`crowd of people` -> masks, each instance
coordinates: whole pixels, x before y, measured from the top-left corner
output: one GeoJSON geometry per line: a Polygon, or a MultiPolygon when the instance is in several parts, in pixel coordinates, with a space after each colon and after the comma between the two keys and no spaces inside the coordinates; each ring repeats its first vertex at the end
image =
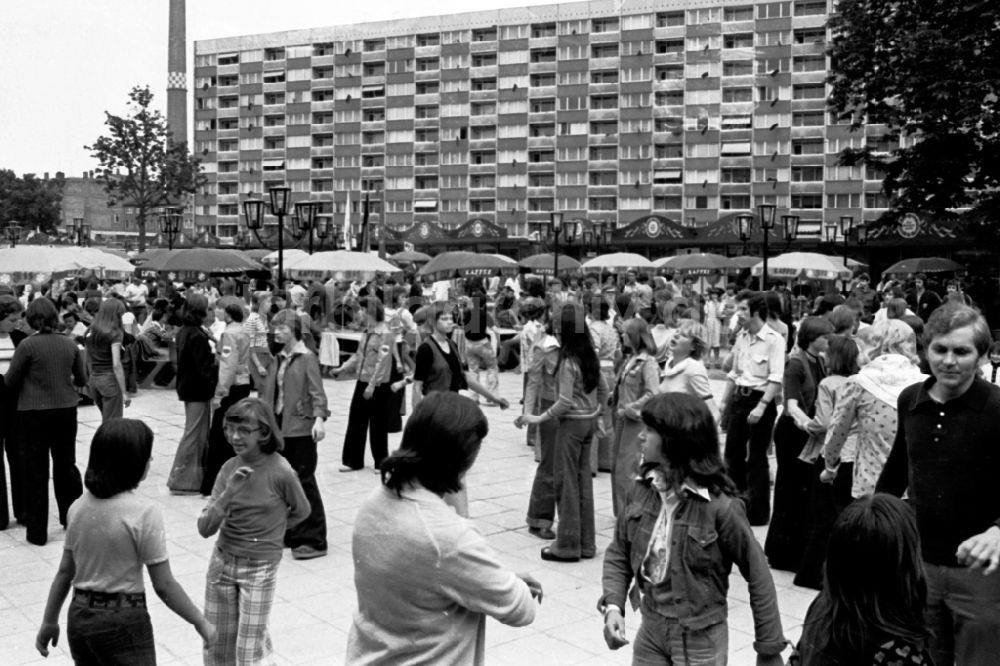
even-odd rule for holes
{"type": "Polygon", "coordinates": [[[797,664],[988,664],[1000,647],[1000,500],[989,489],[1000,465],[990,434],[1000,426],[1000,353],[984,317],[955,281],[941,297],[920,274],[907,286],[886,279],[874,288],[864,274],[848,290],[813,293],[779,282],[760,292],[735,284],[697,289],[693,280],[628,271],[619,276],[440,280],[309,281],[282,289],[220,281],[65,285],[19,294],[0,294],[1,436],[9,468],[0,521],[25,524],[29,544],[47,543],[49,468],[67,544],[37,638],[43,655],[59,635],[58,614],[70,591],[69,646],[79,664],[98,654],[118,654],[110,663],[152,663],[152,634],[140,571],[146,565],[155,592],[203,638],[205,664],[267,663],[271,650],[268,622],[284,547],[298,560],[324,556],[328,548],[324,503],[315,476],[329,413],[322,375],[356,377],[339,469],[346,474],[364,469],[367,449],[381,482],[357,514],[353,540],[358,605],[347,646],[349,664],[483,663],[485,616],[516,626],[531,623],[543,586],[527,573],[511,573],[471,521],[465,479],[490,428],[484,409],[511,407],[498,389],[498,371],[516,369],[523,375],[521,413],[513,418],[538,462],[525,510],[528,533],[546,542],[539,558],[560,563],[604,556],[600,612],[609,649],[627,645],[626,612],[639,611],[632,663],[724,664],[728,652],[727,597],[734,563],[748,584],[759,664],[780,664],[786,647],[771,570],[792,571],[797,585],[819,590],[791,659],[797,664]],[[122,418],[143,375],[174,388],[185,409],[185,425],[166,484],[172,493],[207,497],[196,527],[203,538],[219,534],[207,574],[204,613],[196,608],[170,574],[160,509],[132,492],[147,472],[153,435],[141,422],[122,418]],[[606,552],[597,550],[593,479],[607,472],[617,526],[606,552]],[[317,354],[326,327],[360,332],[357,349],[345,364],[324,369],[317,354]],[[76,468],[77,405],[90,399],[102,412],[85,475],[76,468]],[[123,626],[140,638],[126,646],[108,635],[108,626],[123,626]],[[403,432],[399,449],[389,452],[388,434],[403,432]],[[752,529],[767,525],[763,547],[752,529]],[[716,405],[711,380],[724,385],[716,405]]]}

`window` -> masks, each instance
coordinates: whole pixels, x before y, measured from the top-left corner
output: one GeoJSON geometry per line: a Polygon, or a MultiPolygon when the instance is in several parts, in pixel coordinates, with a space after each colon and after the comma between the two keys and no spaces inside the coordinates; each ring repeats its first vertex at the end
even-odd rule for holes
{"type": "Polygon", "coordinates": [[[727,210],[745,210],[751,208],[751,198],[749,194],[722,194],[720,197],[720,209],[727,210]]]}
{"type": "Polygon", "coordinates": [[[720,12],[718,8],[704,8],[702,9],[697,9],[689,10],[688,15],[688,23],[695,25],[706,23],[716,23],[720,21],[720,12]]]}
{"type": "Polygon", "coordinates": [[[555,161],[555,155],[554,150],[548,149],[546,150],[530,150],[528,153],[528,160],[530,163],[553,162],[555,161]]]}
{"type": "Polygon", "coordinates": [[[873,193],[872,191],[864,194],[865,202],[865,208],[889,208],[889,201],[887,196],[882,192],[873,193]]]}
{"type": "Polygon", "coordinates": [[[554,23],[534,24],[531,25],[531,38],[556,37],[556,24],[554,23]]]}
{"type": "Polygon", "coordinates": [[[792,142],[792,155],[800,155],[823,154],[824,150],[824,143],[822,139],[817,138],[813,139],[794,139],[792,142]]]}
{"type": "MultiPolygon", "coordinates": [[[[420,128],[415,130],[414,135],[414,140],[418,142],[435,142],[439,140],[439,133],[437,129],[431,128],[420,128]]],[[[493,126],[487,126],[481,128],[477,127],[476,129],[487,129],[493,126]]]]}
{"type": "Polygon", "coordinates": [[[555,62],[556,60],[556,49],[553,47],[548,47],[546,48],[538,48],[530,50],[530,63],[555,62]]]}
{"type": "Polygon", "coordinates": [[[723,130],[750,129],[752,126],[752,120],[750,115],[746,114],[742,114],[738,115],[722,115],[721,128],[723,130]]]}
{"type": "Polygon", "coordinates": [[[385,50],[385,39],[371,39],[363,41],[363,51],[367,52],[371,52],[385,50]]]}
{"type": "Polygon", "coordinates": [[[618,122],[614,120],[609,121],[594,121],[590,123],[590,135],[599,135],[610,136],[618,133],[618,122]]]}
{"type": "Polygon", "coordinates": [[[660,81],[671,80],[679,80],[684,78],[684,69],[683,65],[676,64],[678,65],[660,65],[655,68],[655,78],[660,81]]]}
{"type": "Polygon", "coordinates": [[[316,102],[333,101],[334,97],[334,89],[315,89],[311,91],[311,101],[316,102]]]}
{"type": "Polygon", "coordinates": [[[793,59],[793,72],[807,72],[824,71],[826,68],[826,58],[822,55],[814,56],[798,56],[793,59]]]}
{"type": "Polygon", "coordinates": [[[677,184],[682,183],[682,170],[679,168],[656,169],[653,173],[653,184],[657,185],[668,184],[677,184]]]}
{"type": "Polygon", "coordinates": [[[496,162],[496,155],[495,151],[489,150],[483,150],[479,151],[470,151],[470,164],[492,164],[496,162]]]}
{"type": "Polygon", "coordinates": [[[791,208],[796,209],[821,209],[823,203],[821,194],[791,194],[791,208]]]}
{"type": "Polygon", "coordinates": [[[754,16],[753,5],[746,5],[748,6],[732,7],[726,7],[723,11],[723,22],[749,21],[753,20],[754,16]]]}
{"type": "Polygon", "coordinates": [[[757,61],[757,73],[762,75],[765,74],[774,75],[781,72],[789,72],[789,58],[759,58],[757,61]]]}
{"type": "Polygon", "coordinates": [[[726,77],[739,76],[748,76],[753,74],[753,62],[745,59],[740,61],[724,61],[722,76],[726,77]]]}
{"type": "Polygon", "coordinates": [[[430,166],[438,164],[438,156],[437,152],[419,152],[414,154],[414,164],[420,166],[430,166]]]}
{"type": "Polygon", "coordinates": [[[497,31],[496,27],[490,27],[488,28],[477,29],[472,31],[472,41],[474,42],[497,41],[497,31]]]}
{"type": "Polygon", "coordinates": [[[366,85],[362,87],[362,98],[367,99],[382,97],[385,95],[385,87],[384,83],[379,85],[366,85]]]}
{"type": "Polygon", "coordinates": [[[385,76],[385,62],[369,62],[364,64],[363,71],[365,76],[385,76]]]}
{"type": "Polygon", "coordinates": [[[239,63],[239,53],[234,53],[232,54],[222,54],[218,55],[217,60],[217,65],[219,66],[234,65],[239,63]]]}
{"type": "Polygon", "coordinates": [[[495,199],[469,199],[469,212],[493,212],[495,209],[495,199]]]}
{"type": "Polygon", "coordinates": [[[740,48],[753,48],[753,33],[740,33],[738,34],[728,34],[724,36],[723,47],[727,49],[740,48]]]}
{"type": "Polygon", "coordinates": [[[555,185],[555,176],[551,173],[529,173],[528,185],[532,187],[551,187],[555,185]]]}
{"type": "Polygon", "coordinates": [[[497,65],[497,55],[494,53],[478,53],[472,55],[471,67],[478,67],[493,66],[497,65]]]}
{"type": "Polygon", "coordinates": [[[470,115],[475,116],[492,115],[496,114],[496,104],[493,102],[474,102],[470,104],[470,115]]]}
{"type": "Polygon", "coordinates": [[[840,194],[827,194],[827,207],[835,209],[856,208],[860,207],[860,193],[844,193],[840,194]]]}
{"type": "Polygon", "coordinates": [[[420,58],[416,59],[416,71],[420,72],[425,71],[433,71],[438,70],[440,65],[439,60],[436,56],[432,58],[420,58]]]}
{"type": "Polygon", "coordinates": [[[591,46],[591,58],[611,58],[618,57],[619,53],[619,47],[617,43],[601,43],[591,46]]]}
{"type": "Polygon", "coordinates": [[[678,106],[684,104],[684,90],[671,90],[669,91],[658,91],[655,93],[654,102],[655,106],[678,106]]]}
{"type": "Polygon", "coordinates": [[[732,141],[722,142],[721,156],[749,156],[751,153],[751,143],[748,141],[743,142],[743,141],[736,142],[732,141]]]}
{"type": "Polygon", "coordinates": [[[885,171],[877,166],[870,164],[865,164],[865,180],[874,181],[880,181],[885,179],[885,171]]]}
{"type": "Polygon", "coordinates": [[[654,147],[654,158],[659,159],[679,158],[683,156],[683,144],[656,144],[654,147]]]}
{"type": "Polygon", "coordinates": [[[533,124],[529,125],[529,137],[549,137],[555,135],[555,123],[544,123],[540,124],[533,124]]]}
{"type": "Polygon", "coordinates": [[[618,156],[617,146],[591,146],[589,153],[589,160],[593,161],[600,160],[616,160],[618,156]]]}
{"type": "Polygon", "coordinates": [[[592,95],[590,98],[590,109],[618,109],[618,95],[592,95]]]}
{"type": "Polygon", "coordinates": [[[384,166],[385,158],[384,160],[384,155],[364,155],[362,159],[362,166],[367,167],[377,167],[384,166]]]}
{"type": "Polygon", "coordinates": [[[816,84],[799,84],[793,85],[793,99],[824,99],[826,96],[825,85],[821,83],[816,84]]]}
{"type": "Polygon", "coordinates": [[[439,82],[435,81],[423,81],[415,83],[415,93],[419,95],[424,94],[435,94],[439,92],[439,82]]]}
{"type": "Polygon", "coordinates": [[[654,118],[654,132],[670,132],[675,131],[679,132],[683,124],[682,119],[676,116],[667,116],[654,118]]]}
{"type": "Polygon", "coordinates": [[[796,29],[793,34],[794,43],[799,44],[823,44],[826,40],[826,32],[825,28],[804,28],[802,29],[796,29]]]}
{"type": "Polygon", "coordinates": [[[742,167],[740,168],[723,168],[721,171],[721,178],[720,182],[732,184],[737,183],[749,183],[751,178],[751,169],[748,167],[742,167]]]}
{"type": "Polygon", "coordinates": [[[615,17],[594,19],[591,22],[591,33],[612,32],[617,32],[619,29],[619,19],[615,17]]]}
{"type": "Polygon", "coordinates": [[[668,39],[666,40],[657,40],[655,44],[655,54],[676,54],[683,53],[684,49],[684,39],[668,39]]]}
{"type": "Polygon", "coordinates": [[[555,98],[543,98],[541,99],[532,99],[530,103],[530,112],[535,113],[551,112],[555,110],[555,98]]]}
{"type": "Polygon", "coordinates": [[[416,36],[416,45],[419,47],[432,46],[436,46],[440,44],[440,35],[436,33],[428,33],[424,34],[420,34],[416,36]]]}
{"type": "Polygon", "coordinates": [[[617,210],[617,197],[588,197],[588,210],[596,210],[613,211],[617,210]]]}
{"type": "Polygon", "coordinates": [[[653,206],[654,210],[678,210],[682,208],[682,197],[678,195],[673,196],[655,196],[653,199],[653,206]]]}
{"type": "Polygon", "coordinates": [[[823,180],[823,166],[793,166],[791,169],[791,178],[792,182],[815,182],[823,180]]]}
{"type": "Polygon", "coordinates": [[[660,28],[665,27],[676,27],[685,25],[685,16],[683,11],[676,11],[672,12],[663,12],[657,13],[655,26],[660,28]]]}
{"type": "Polygon", "coordinates": [[[714,206],[715,197],[711,197],[703,195],[698,196],[689,196],[685,198],[685,207],[691,209],[707,209],[714,206]]]}
{"type": "Polygon", "coordinates": [[[719,157],[719,145],[716,143],[688,143],[686,146],[686,156],[692,158],[702,158],[719,157]]]}
{"type": "Polygon", "coordinates": [[[618,70],[599,70],[591,72],[590,82],[595,84],[610,83],[619,83],[619,74],[618,70]]]}
{"type": "Polygon", "coordinates": [[[529,79],[531,87],[537,87],[552,86],[556,85],[556,73],[552,72],[550,73],[543,73],[531,74],[529,79]]]}
{"type": "Polygon", "coordinates": [[[826,0],[797,0],[794,5],[794,16],[803,16],[822,15],[827,13],[827,5],[826,0]]]}
{"type": "Polygon", "coordinates": [[[757,18],[760,19],[790,17],[791,13],[790,2],[775,2],[771,3],[757,5],[757,18]]]}
{"type": "Polygon", "coordinates": [[[550,211],[554,210],[554,199],[551,197],[533,197],[528,199],[528,206],[527,210],[532,211],[550,211]]]}
{"type": "Polygon", "coordinates": [[[497,132],[495,125],[476,125],[471,127],[470,128],[470,134],[469,138],[472,140],[489,140],[496,139],[497,132]]]}
{"type": "MultiPolygon", "coordinates": [[[[496,90],[497,86],[496,77],[486,77],[484,78],[475,78],[471,79],[471,91],[481,91],[496,90]]],[[[553,85],[554,83],[554,73],[553,76],[553,85]]]]}
{"type": "Polygon", "coordinates": [[[748,87],[724,87],[722,91],[722,102],[727,103],[752,102],[753,100],[752,88],[748,87]]]}
{"type": "Polygon", "coordinates": [[[809,126],[823,126],[825,120],[823,111],[796,111],[792,113],[792,126],[796,127],[809,126]]]}
{"type": "Polygon", "coordinates": [[[268,61],[285,60],[285,49],[280,47],[276,48],[268,48],[264,50],[264,60],[268,61]]]}
{"type": "Polygon", "coordinates": [[[617,173],[613,171],[591,171],[589,173],[588,184],[592,186],[600,186],[617,185],[617,173]]]}

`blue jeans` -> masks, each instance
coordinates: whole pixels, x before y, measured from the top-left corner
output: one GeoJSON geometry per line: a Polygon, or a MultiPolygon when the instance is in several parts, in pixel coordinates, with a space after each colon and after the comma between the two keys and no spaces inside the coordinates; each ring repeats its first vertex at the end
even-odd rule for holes
{"type": "Polygon", "coordinates": [[[725,621],[702,629],[689,631],[685,633],[677,622],[658,615],[643,614],[641,623],[635,637],[633,649],[633,666],[725,666],[727,662],[728,644],[728,627],[725,621]]]}
{"type": "Polygon", "coordinates": [[[74,598],[68,610],[67,623],[67,642],[76,666],[108,666],[120,664],[124,666],[155,666],[156,660],[152,626],[147,609],[142,607],[106,608],[90,608],[86,600],[74,598]]]}
{"type": "Polygon", "coordinates": [[[590,467],[590,452],[594,430],[594,419],[560,419],[555,447],[554,464],[555,488],[559,518],[557,528],[557,540],[550,548],[552,552],[561,557],[593,557],[596,553],[596,546],[593,483],[590,467]]]}

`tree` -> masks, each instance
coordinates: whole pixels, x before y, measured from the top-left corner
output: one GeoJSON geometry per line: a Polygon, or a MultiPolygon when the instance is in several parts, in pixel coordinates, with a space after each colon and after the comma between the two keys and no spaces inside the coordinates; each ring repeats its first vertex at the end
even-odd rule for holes
{"type": "Polygon", "coordinates": [[[840,158],[843,165],[867,164],[884,173],[884,190],[892,204],[884,221],[893,221],[906,212],[924,212],[939,217],[964,219],[972,227],[984,227],[1000,210],[1000,116],[1000,4],[992,0],[841,0],[829,22],[832,31],[829,104],[835,114],[857,131],[867,123],[884,122],[888,129],[877,145],[843,151],[840,158]]]}
{"type": "Polygon", "coordinates": [[[144,251],[147,218],[154,209],[166,205],[180,205],[186,195],[193,194],[206,178],[201,172],[200,158],[190,155],[186,143],[175,143],[171,140],[166,121],[161,112],[149,108],[154,97],[149,88],[136,86],[129,92],[129,113],[122,117],[105,112],[108,135],[100,136],[91,146],[85,146],[99,162],[98,177],[104,185],[110,207],[121,203],[136,209],[136,222],[139,233],[138,251],[144,251]]]}
{"type": "Polygon", "coordinates": [[[28,229],[37,228],[49,234],[55,233],[58,227],[61,215],[61,199],[63,182],[61,179],[47,180],[38,179],[34,174],[26,174],[19,178],[12,170],[0,169],[0,226],[15,222],[28,229]]]}

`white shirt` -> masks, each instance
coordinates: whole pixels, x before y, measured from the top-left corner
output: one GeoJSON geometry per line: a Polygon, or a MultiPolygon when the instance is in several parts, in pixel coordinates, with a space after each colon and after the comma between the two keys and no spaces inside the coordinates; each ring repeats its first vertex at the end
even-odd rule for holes
{"type": "Polygon", "coordinates": [[[435,302],[444,302],[448,301],[451,287],[449,280],[440,280],[434,282],[432,286],[435,302]]]}

